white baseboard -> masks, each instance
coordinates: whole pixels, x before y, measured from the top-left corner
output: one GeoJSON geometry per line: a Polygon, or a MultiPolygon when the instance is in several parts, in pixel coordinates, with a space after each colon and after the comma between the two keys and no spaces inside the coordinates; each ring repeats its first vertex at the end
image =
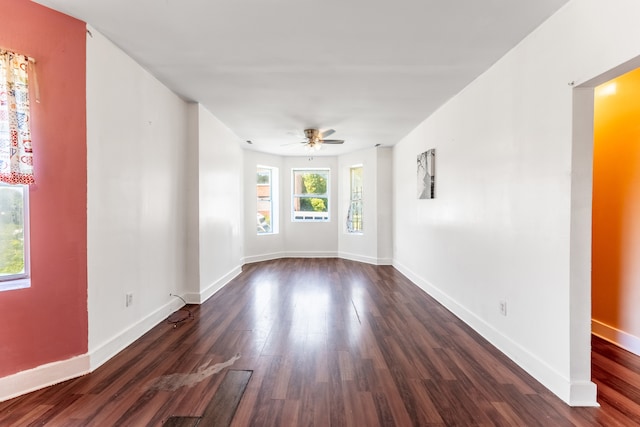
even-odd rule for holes
{"type": "Polygon", "coordinates": [[[185,304],[179,299],[173,299],[107,341],[92,349],[86,354],[66,360],[54,362],[8,376],[0,379],[0,401],[5,400],[74,378],[90,373],[102,365],[158,324],[185,304]]]}
{"type": "MultiPolygon", "coordinates": [[[[183,301],[178,298],[171,298],[168,302],[105,342],[92,349],[86,354],[62,361],[58,361],[0,378],[0,402],[9,399],[92,372],[168,317],[172,313],[184,305],[183,301]]],[[[183,296],[187,302],[201,304],[234,278],[242,272],[241,267],[237,267],[200,293],[188,293],[183,296]]]]}
{"type": "Polygon", "coordinates": [[[390,259],[365,256],[346,252],[339,252],[337,257],[344,259],[375,265],[392,265],[392,260],[390,259]]]}
{"type": "Polygon", "coordinates": [[[265,261],[286,258],[335,258],[339,257],[338,253],[333,251],[290,251],[286,252],[280,252],[257,255],[245,257],[245,263],[252,263],[265,261]]]}
{"type": "Polygon", "coordinates": [[[592,319],[592,333],[597,336],[618,346],[636,355],[640,356],[640,338],[599,321],[592,319]]]}
{"type": "Polygon", "coordinates": [[[390,258],[375,258],[352,253],[327,251],[328,252],[280,252],[249,256],[245,257],[244,261],[248,264],[272,260],[284,258],[339,258],[361,262],[376,265],[392,265],[394,261],[390,258]]]}
{"type": "Polygon", "coordinates": [[[38,367],[0,378],[0,402],[46,387],[74,378],[81,376],[90,372],[90,363],[88,353],[65,360],[49,363],[38,367]]]}
{"type": "Polygon", "coordinates": [[[208,286],[208,287],[200,292],[198,304],[202,304],[236,277],[242,272],[242,266],[237,266],[221,278],[208,286]]]}
{"type": "Polygon", "coordinates": [[[95,348],[89,349],[90,369],[92,372],[116,355],[125,348],[161,322],[165,319],[172,313],[185,304],[179,298],[173,298],[166,303],[143,318],[128,327],[107,341],[102,343],[95,348]]]}
{"type": "Polygon", "coordinates": [[[287,257],[285,252],[277,252],[275,253],[264,254],[252,256],[248,256],[244,258],[244,263],[248,264],[266,261],[278,259],[287,257]]]}
{"type": "Polygon", "coordinates": [[[201,294],[197,292],[188,292],[181,296],[185,299],[185,300],[187,304],[200,304],[200,302],[201,294]]]}
{"type": "Polygon", "coordinates": [[[497,348],[551,391],[571,406],[598,406],[597,399],[596,385],[592,382],[573,383],[568,379],[523,347],[500,332],[484,320],[479,317],[435,286],[394,259],[393,266],[428,294],[481,335],[497,348]]]}
{"type": "Polygon", "coordinates": [[[334,251],[294,251],[292,252],[285,252],[283,258],[338,258],[338,253],[334,251]]]}
{"type": "Polygon", "coordinates": [[[597,388],[596,384],[590,381],[585,381],[583,382],[576,382],[570,383],[568,392],[569,396],[568,401],[565,400],[571,407],[597,407],[601,406],[597,402],[597,388]]]}

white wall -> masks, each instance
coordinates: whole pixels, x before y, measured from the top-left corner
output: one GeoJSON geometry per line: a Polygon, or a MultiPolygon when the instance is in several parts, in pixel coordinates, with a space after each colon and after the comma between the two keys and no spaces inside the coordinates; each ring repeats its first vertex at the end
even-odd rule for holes
{"type": "Polygon", "coordinates": [[[339,227],[338,204],[338,185],[339,179],[337,158],[332,156],[325,157],[283,157],[283,169],[280,175],[283,187],[282,198],[283,208],[281,212],[281,231],[283,235],[285,248],[287,256],[298,257],[336,257],[338,253],[338,231],[339,227]],[[330,199],[329,204],[330,222],[291,222],[291,208],[292,204],[291,195],[291,171],[295,168],[331,168],[330,183],[330,199]]]}
{"type": "Polygon", "coordinates": [[[250,150],[244,150],[244,192],[245,220],[244,224],[245,234],[245,261],[249,263],[279,258],[286,256],[286,250],[284,244],[284,235],[282,225],[284,221],[290,221],[289,209],[285,210],[284,199],[284,192],[290,190],[285,190],[284,183],[284,174],[291,173],[283,168],[284,162],[282,157],[262,153],[250,150]],[[256,211],[257,211],[256,169],[258,165],[277,168],[279,177],[277,185],[273,185],[272,192],[278,193],[277,202],[274,198],[274,209],[279,209],[279,216],[278,233],[257,235],[256,211]]]}
{"type": "Polygon", "coordinates": [[[181,296],[190,302],[201,303],[240,273],[243,260],[243,155],[239,139],[201,105],[185,103],[94,29],[88,38],[87,48],[88,230],[88,269],[89,351],[92,370],[102,364],[182,305],[182,301],[171,294],[181,296]],[[126,293],[133,293],[133,306],[125,307],[126,293]]]}
{"type": "Polygon", "coordinates": [[[640,14],[640,3],[633,1],[573,0],[490,69],[420,125],[394,148],[394,207],[395,266],[484,335],[565,401],[575,405],[595,405],[595,385],[590,382],[589,314],[590,310],[589,253],[590,206],[584,204],[590,183],[590,139],[583,138],[572,161],[574,87],[640,54],[640,29],[636,19],[640,14]],[[436,200],[416,200],[415,155],[429,148],[436,148],[436,200]],[[507,301],[507,316],[502,316],[498,310],[500,300],[507,301]],[[572,183],[572,169],[588,179],[572,183]]]}
{"type": "Polygon", "coordinates": [[[391,177],[392,149],[380,147],[360,151],[337,157],[285,157],[271,155],[249,150],[244,151],[244,201],[247,213],[245,219],[245,262],[253,262],[284,257],[338,257],[376,264],[390,264],[392,260],[392,210],[391,177]],[[291,222],[291,172],[293,168],[307,168],[311,167],[329,167],[331,171],[331,194],[330,209],[331,221],[327,223],[291,222]],[[256,212],[256,169],[257,165],[278,167],[280,180],[278,184],[280,219],[278,234],[257,235],[255,217],[251,212],[256,212]],[[362,165],[364,173],[364,234],[346,234],[346,216],[349,203],[349,168],[354,165],[362,165]]]}
{"type": "Polygon", "coordinates": [[[89,330],[88,345],[92,368],[97,367],[161,320],[182,303],[169,293],[182,293],[185,289],[185,206],[186,202],[185,181],[187,123],[187,105],[94,29],[90,29],[93,37],[87,37],[87,122],[88,206],[88,304],[89,330]],[[125,293],[133,293],[133,306],[125,307],[125,293]]]}
{"type": "Polygon", "coordinates": [[[198,191],[199,237],[198,247],[199,259],[199,294],[196,302],[201,303],[240,273],[243,262],[244,244],[243,161],[243,151],[240,147],[242,141],[205,108],[198,105],[198,191]]]}
{"type": "MultiPolygon", "coordinates": [[[[573,404],[595,404],[595,386],[590,382],[589,351],[590,286],[589,282],[590,166],[590,141],[583,129],[575,129],[574,110],[590,110],[574,106],[574,102],[587,102],[589,90],[577,97],[574,87],[640,55],[639,3],[633,0],[573,0],[484,74],[401,141],[393,150],[393,231],[394,265],[489,339],[564,400],[573,404]],[[415,155],[429,148],[437,148],[437,199],[416,201],[415,155]],[[507,317],[499,315],[498,301],[507,300],[507,317]]],[[[88,205],[89,345],[93,367],[101,363],[165,316],[177,303],[167,294],[197,292],[198,299],[206,298],[238,272],[243,254],[261,255],[250,248],[244,249],[243,229],[251,228],[243,218],[243,162],[238,139],[202,107],[197,107],[197,138],[193,131],[193,110],[94,30],[87,47],[88,205]],[[198,197],[184,190],[196,179],[184,168],[193,166],[194,143],[198,151],[198,197]],[[186,254],[198,252],[198,273],[187,272],[186,254]],[[134,306],[124,309],[124,294],[134,292],[134,306]],[[189,209],[198,210],[198,227],[194,234],[194,218],[184,212],[189,209]],[[198,285],[186,284],[184,278],[197,276],[198,285]]],[[[332,173],[331,223],[291,223],[288,217],[291,167],[339,167],[337,157],[282,158],[282,243],[273,244],[275,253],[283,249],[288,256],[337,256],[342,222],[336,201],[339,178],[332,173]]],[[[389,232],[380,235],[392,242],[389,232]]]]}
{"type": "Polygon", "coordinates": [[[393,152],[392,148],[380,147],[376,151],[377,157],[376,186],[377,190],[377,200],[376,211],[378,240],[377,245],[377,258],[379,264],[391,264],[393,257],[393,208],[394,204],[393,187],[393,152]]]}
{"type": "Polygon", "coordinates": [[[188,114],[188,121],[186,155],[186,161],[187,165],[185,174],[186,188],[185,187],[187,209],[185,209],[186,221],[186,232],[185,239],[186,253],[185,292],[180,296],[190,303],[197,303],[200,299],[200,291],[201,287],[200,276],[200,187],[199,182],[200,178],[199,163],[199,117],[200,105],[196,103],[190,103],[187,108],[188,114]]]}
{"type": "Polygon", "coordinates": [[[373,264],[390,264],[392,259],[392,241],[390,237],[392,227],[391,182],[391,173],[392,149],[380,147],[353,152],[339,157],[340,193],[338,239],[340,257],[373,264]],[[350,168],[356,165],[363,165],[363,233],[346,233],[346,218],[349,206],[350,190],[350,168]]]}

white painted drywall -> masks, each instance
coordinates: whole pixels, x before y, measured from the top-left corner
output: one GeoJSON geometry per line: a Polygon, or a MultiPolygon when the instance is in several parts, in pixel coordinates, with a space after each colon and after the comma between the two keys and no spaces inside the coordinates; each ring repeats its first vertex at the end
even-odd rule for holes
{"type": "Polygon", "coordinates": [[[329,156],[325,157],[283,157],[283,169],[280,175],[282,183],[282,195],[281,230],[283,234],[284,246],[287,256],[298,257],[336,257],[338,253],[338,184],[339,177],[338,171],[338,161],[336,157],[329,156]],[[330,182],[331,191],[329,204],[330,222],[291,222],[291,177],[293,168],[327,168],[331,169],[330,182]]]}
{"type": "Polygon", "coordinates": [[[390,264],[392,260],[392,241],[390,237],[392,228],[391,217],[392,210],[391,175],[392,152],[390,148],[379,147],[363,150],[340,156],[339,161],[340,196],[338,240],[340,257],[375,264],[390,264]],[[350,168],[360,164],[363,168],[363,233],[347,233],[346,228],[346,218],[349,206],[350,188],[350,168]]]}
{"type": "Polygon", "coordinates": [[[379,147],[376,149],[377,161],[376,181],[377,199],[376,211],[378,240],[377,243],[377,254],[378,264],[391,264],[393,259],[393,204],[394,200],[393,193],[393,172],[392,168],[393,160],[393,150],[389,147],[379,147]]]}
{"type": "Polygon", "coordinates": [[[197,303],[200,299],[200,234],[200,217],[199,152],[199,115],[200,105],[196,103],[190,103],[187,108],[188,114],[187,140],[185,148],[187,165],[185,176],[186,207],[185,211],[186,219],[186,234],[185,239],[186,249],[185,294],[179,295],[189,303],[197,303]]]}
{"type": "Polygon", "coordinates": [[[245,219],[244,223],[245,235],[245,262],[249,263],[284,257],[286,253],[284,242],[283,222],[290,220],[290,216],[285,215],[289,212],[284,210],[284,189],[283,174],[291,173],[283,169],[283,157],[271,155],[251,150],[244,150],[244,193],[245,219]],[[279,209],[277,233],[257,235],[257,224],[255,212],[257,212],[256,172],[258,165],[277,168],[278,174],[278,180],[277,185],[273,185],[272,191],[274,195],[274,209],[279,209]]]}
{"type": "Polygon", "coordinates": [[[492,67],[394,147],[394,264],[516,361],[561,398],[574,405],[595,405],[595,385],[591,383],[589,333],[590,286],[588,279],[588,227],[571,225],[575,222],[588,225],[590,210],[582,202],[572,211],[573,197],[584,199],[589,182],[573,184],[583,187],[572,195],[572,169],[583,174],[590,150],[572,159],[574,87],[640,54],[640,28],[637,24],[640,3],[633,1],[573,0],[492,67]],[[429,148],[436,148],[436,200],[416,200],[415,155],[429,148]],[[507,300],[507,317],[499,314],[499,300],[507,300]]]}
{"type": "Polygon", "coordinates": [[[239,273],[243,262],[243,156],[239,138],[199,104],[186,104],[93,28],[87,44],[88,223],[88,268],[89,352],[91,368],[96,368],[182,305],[182,301],[170,294],[179,295],[192,302],[202,302],[239,273]],[[133,305],[125,307],[126,293],[133,293],[133,305]]]}
{"type": "Polygon", "coordinates": [[[392,211],[391,178],[392,149],[379,147],[360,151],[337,157],[285,157],[266,154],[250,150],[244,150],[244,203],[246,207],[245,228],[245,262],[253,262],[290,256],[295,257],[339,257],[377,264],[390,264],[392,259],[391,216],[392,211]],[[291,222],[291,174],[293,168],[331,168],[330,223],[291,222]],[[278,168],[280,178],[278,182],[280,219],[278,234],[257,235],[255,218],[252,213],[256,211],[256,169],[258,165],[278,168]],[[365,229],[363,234],[346,234],[346,217],[349,193],[349,167],[361,164],[364,168],[364,201],[365,229]],[[384,218],[384,224],[379,224],[379,218],[384,218]],[[380,205],[379,200],[385,205],[380,205]]]}
{"type": "Polygon", "coordinates": [[[185,285],[186,163],[187,105],[97,31],[91,28],[92,37],[87,37],[87,109],[88,219],[88,306],[89,328],[88,345],[92,368],[97,367],[164,318],[182,303],[168,294],[185,292],[185,285]],[[126,293],[133,293],[133,305],[125,307],[126,293]]]}
{"type": "Polygon", "coordinates": [[[243,161],[243,151],[240,147],[241,140],[205,108],[199,104],[198,109],[198,162],[199,178],[198,182],[199,196],[199,244],[200,298],[198,302],[203,302],[235,276],[239,274],[243,263],[244,244],[243,161]]]}
{"type": "Polygon", "coordinates": [[[376,180],[377,170],[377,160],[376,149],[367,149],[339,156],[339,183],[338,240],[340,257],[369,263],[377,265],[377,243],[378,239],[377,228],[378,221],[376,212],[377,200],[377,184],[376,180]],[[363,166],[363,233],[349,233],[346,229],[346,222],[350,201],[350,169],[355,166],[363,166]]]}

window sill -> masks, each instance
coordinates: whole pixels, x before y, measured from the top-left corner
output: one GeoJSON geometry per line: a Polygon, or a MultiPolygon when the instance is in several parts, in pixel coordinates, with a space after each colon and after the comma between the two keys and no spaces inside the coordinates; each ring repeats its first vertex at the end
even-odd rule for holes
{"type": "Polygon", "coordinates": [[[0,281],[0,292],[5,291],[20,289],[29,288],[31,284],[31,280],[28,276],[27,278],[11,279],[3,281],[0,281]]]}

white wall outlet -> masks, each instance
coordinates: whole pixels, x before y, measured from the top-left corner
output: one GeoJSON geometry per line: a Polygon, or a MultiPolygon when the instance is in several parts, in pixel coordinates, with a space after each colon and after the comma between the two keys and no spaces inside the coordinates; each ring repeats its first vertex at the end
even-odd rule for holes
{"type": "Polygon", "coordinates": [[[128,307],[130,307],[133,303],[133,293],[127,293],[126,296],[125,306],[128,307]]]}
{"type": "Polygon", "coordinates": [[[503,316],[507,316],[507,303],[505,300],[501,300],[499,303],[499,308],[500,312],[503,316]]]}

